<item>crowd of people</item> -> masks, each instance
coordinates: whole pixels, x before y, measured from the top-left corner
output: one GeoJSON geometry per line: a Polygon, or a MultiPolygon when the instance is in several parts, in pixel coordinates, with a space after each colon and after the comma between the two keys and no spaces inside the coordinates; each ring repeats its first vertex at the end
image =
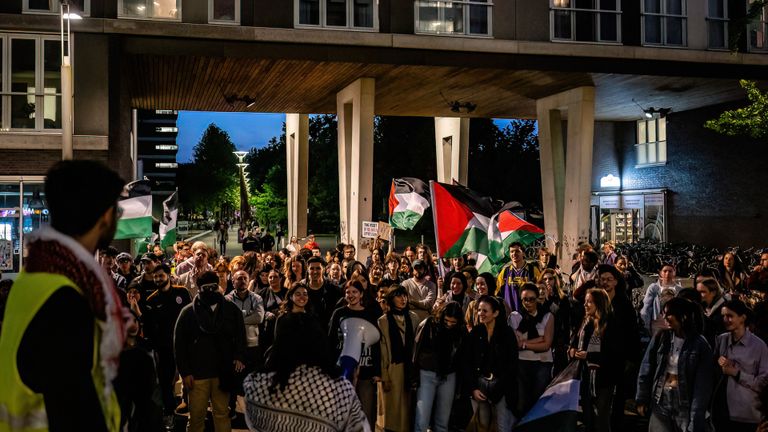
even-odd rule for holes
{"type": "MultiPolygon", "coordinates": [[[[294,236],[283,249],[261,248],[229,258],[224,245],[178,241],[169,256],[160,246],[136,258],[109,245],[116,217],[117,177],[105,170],[98,172],[105,179],[84,221],[77,221],[68,204],[56,200],[64,185],[79,181],[80,163],[64,163],[50,173],[46,188],[52,214],[52,227],[32,237],[27,269],[10,291],[26,291],[9,299],[0,341],[0,360],[11,367],[0,371],[0,382],[14,384],[0,393],[0,426],[17,418],[36,420],[44,408],[50,430],[108,430],[153,431],[173,428],[177,413],[188,413],[187,431],[203,431],[209,407],[216,432],[230,431],[240,395],[245,403],[245,418],[251,430],[364,431],[511,431],[535,405],[554,377],[575,364],[580,384],[581,423],[586,431],[621,431],[627,410],[649,418],[649,431],[765,431],[767,414],[768,318],[768,251],[754,269],[742,269],[733,254],[725,253],[721,267],[696,274],[692,288],[683,288],[671,263],[660,267],[657,280],[647,286],[628,260],[607,243],[599,253],[588,244],[580,245],[575,266],[563,269],[545,247],[529,260],[521,243],[508,245],[509,262],[496,274],[478,272],[471,256],[439,260],[424,243],[395,251],[378,239],[370,245],[365,262],[358,261],[355,245],[345,243],[323,252],[312,235],[302,246],[294,236]],[[344,320],[362,320],[379,335],[363,346],[351,377],[343,374],[338,360],[356,343],[344,320]],[[75,353],[56,357],[56,367],[50,367],[50,354],[75,353]]],[[[257,233],[245,229],[237,236],[242,240],[257,233]]],[[[3,305],[8,297],[4,283],[0,283],[3,305]]],[[[216,243],[228,234],[220,227],[216,243]]]]}

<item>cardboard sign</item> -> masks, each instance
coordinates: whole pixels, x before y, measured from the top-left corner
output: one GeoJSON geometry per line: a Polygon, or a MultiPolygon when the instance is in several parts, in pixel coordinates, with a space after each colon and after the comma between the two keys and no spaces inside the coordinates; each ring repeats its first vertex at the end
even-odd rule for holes
{"type": "Polygon", "coordinates": [[[362,221],[362,233],[361,238],[370,238],[372,239],[377,237],[379,230],[379,226],[378,222],[362,221]]]}

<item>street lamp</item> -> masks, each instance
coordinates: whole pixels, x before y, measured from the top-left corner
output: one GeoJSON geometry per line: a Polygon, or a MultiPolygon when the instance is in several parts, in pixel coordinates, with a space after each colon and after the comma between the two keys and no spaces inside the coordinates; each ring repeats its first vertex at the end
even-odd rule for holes
{"type": "Polygon", "coordinates": [[[248,153],[244,151],[234,151],[236,152],[232,152],[238,157],[238,162],[242,163],[244,158],[248,153]]]}
{"type": "Polygon", "coordinates": [[[60,21],[61,55],[62,59],[61,68],[62,113],[62,160],[71,160],[73,156],[73,84],[71,62],[70,56],[71,50],[71,37],[70,24],[71,20],[81,20],[82,17],[70,9],[69,0],[61,0],[60,11],[60,21]],[[65,39],[64,22],[66,19],[66,37],[65,39]]]}

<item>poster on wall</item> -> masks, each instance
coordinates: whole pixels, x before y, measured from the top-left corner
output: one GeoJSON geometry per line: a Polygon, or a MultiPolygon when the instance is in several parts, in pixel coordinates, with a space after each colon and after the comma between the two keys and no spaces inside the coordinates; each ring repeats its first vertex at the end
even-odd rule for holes
{"type": "Polygon", "coordinates": [[[11,240],[0,239],[0,270],[13,270],[13,246],[11,240]]]}

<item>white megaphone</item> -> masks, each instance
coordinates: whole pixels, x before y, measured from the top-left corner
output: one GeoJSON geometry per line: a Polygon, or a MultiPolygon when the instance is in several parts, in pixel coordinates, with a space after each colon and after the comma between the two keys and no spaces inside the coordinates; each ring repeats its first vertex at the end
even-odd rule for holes
{"type": "Polygon", "coordinates": [[[363,350],[377,343],[380,339],[380,333],[376,326],[370,322],[361,318],[350,317],[343,319],[340,323],[340,327],[343,333],[344,340],[342,350],[337,364],[341,367],[343,376],[350,381],[352,381],[360,359],[363,350]]]}

